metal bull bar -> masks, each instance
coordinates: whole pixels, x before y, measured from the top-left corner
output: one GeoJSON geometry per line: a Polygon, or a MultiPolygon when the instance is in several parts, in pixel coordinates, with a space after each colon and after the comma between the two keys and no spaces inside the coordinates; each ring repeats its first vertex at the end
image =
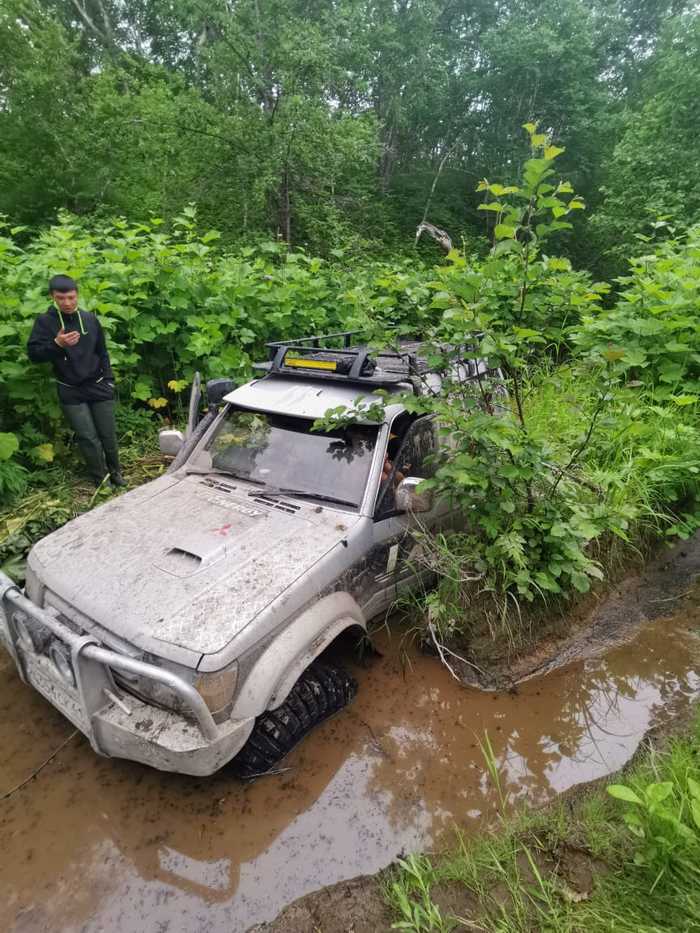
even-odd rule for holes
{"type": "Polygon", "coordinates": [[[27,644],[27,618],[44,629],[68,649],[74,682],[69,684],[57,669],[54,680],[64,694],[73,698],[74,702],[69,709],[57,706],[82,731],[87,735],[95,751],[101,752],[93,718],[109,704],[120,703],[117,689],[111,674],[111,669],[142,676],[166,686],[176,694],[192,715],[205,739],[214,741],[219,735],[218,729],[204,700],[194,687],[172,672],[102,647],[92,637],[75,633],[52,614],[32,603],[6,575],[0,572],[0,630],[4,630],[4,640],[14,660],[22,679],[44,693],[34,681],[36,676],[31,670],[30,657],[36,655],[35,647],[27,644]]]}

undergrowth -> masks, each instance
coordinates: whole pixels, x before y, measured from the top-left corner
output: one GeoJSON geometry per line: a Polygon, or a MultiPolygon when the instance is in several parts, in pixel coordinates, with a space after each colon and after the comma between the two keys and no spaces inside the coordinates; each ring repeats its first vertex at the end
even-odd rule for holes
{"type": "MultiPolygon", "coordinates": [[[[71,453],[67,435],[59,440],[63,456],[55,462],[33,472],[30,489],[25,494],[0,511],[0,569],[18,583],[24,582],[26,556],[34,542],[95,505],[116,494],[109,486],[96,490],[82,470],[76,453],[71,453]]],[[[165,467],[162,458],[158,451],[156,422],[147,412],[134,411],[125,406],[117,406],[117,429],[123,472],[131,488],[160,475],[165,467]]]]}
{"type": "MultiPolygon", "coordinates": [[[[620,386],[611,387],[605,411],[586,448],[569,470],[581,526],[589,533],[585,551],[595,564],[599,581],[615,580],[631,563],[641,562],[656,541],[690,536],[698,526],[696,497],[700,464],[700,433],[695,406],[670,408],[655,399],[653,392],[620,386]]],[[[423,546],[439,576],[439,588],[426,596],[423,605],[425,615],[444,641],[467,641],[478,654],[488,653],[488,642],[517,651],[543,632],[542,626],[570,608],[580,589],[585,592],[589,583],[555,590],[551,585],[539,588],[536,600],[523,599],[516,589],[506,587],[473,572],[479,558],[473,535],[456,533],[425,537],[423,546]]],[[[524,408],[531,435],[549,445],[554,472],[587,429],[597,402],[595,387],[582,365],[573,363],[557,367],[547,366],[531,376],[524,390],[524,408]]],[[[535,555],[526,545],[518,558],[523,565],[532,561],[535,555]]],[[[550,561],[550,567],[560,580],[557,566],[550,561]]]]}

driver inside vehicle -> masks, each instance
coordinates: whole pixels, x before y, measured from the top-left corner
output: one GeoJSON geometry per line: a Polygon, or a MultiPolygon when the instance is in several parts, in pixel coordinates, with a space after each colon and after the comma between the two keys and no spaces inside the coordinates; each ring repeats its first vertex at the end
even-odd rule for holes
{"type": "Polygon", "coordinates": [[[392,433],[389,437],[389,441],[382,468],[381,482],[382,487],[391,479],[395,489],[405,478],[406,473],[401,470],[409,471],[411,464],[402,464],[402,469],[394,469],[395,459],[398,453],[401,442],[401,438],[398,434],[392,433]]]}

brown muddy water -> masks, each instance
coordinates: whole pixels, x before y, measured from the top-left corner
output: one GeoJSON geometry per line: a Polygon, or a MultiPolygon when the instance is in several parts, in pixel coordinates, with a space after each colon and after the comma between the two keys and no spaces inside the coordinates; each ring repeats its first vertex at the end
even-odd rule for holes
{"type": "MultiPolygon", "coordinates": [[[[0,929],[22,931],[240,931],[275,916],[287,903],[319,887],[384,868],[398,853],[435,848],[449,841],[455,825],[468,832],[494,817],[497,800],[483,764],[478,742],[488,731],[509,800],[541,805],[563,790],[615,770],[630,758],[645,732],[682,712],[700,692],[700,600],[695,599],[673,618],[652,623],[632,643],[526,683],[513,693],[485,694],[460,686],[436,660],[413,653],[407,660],[398,636],[380,635],[377,644],[383,655],[354,670],[361,689],[352,707],[315,731],[285,762],[286,772],[245,786],[224,773],[204,780],[165,774],[131,763],[97,758],[83,738],[75,737],[33,781],[0,804],[0,929]]],[[[70,734],[71,728],[48,704],[18,680],[5,655],[0,660],[1,794],[25,778],[70,734]]]]}

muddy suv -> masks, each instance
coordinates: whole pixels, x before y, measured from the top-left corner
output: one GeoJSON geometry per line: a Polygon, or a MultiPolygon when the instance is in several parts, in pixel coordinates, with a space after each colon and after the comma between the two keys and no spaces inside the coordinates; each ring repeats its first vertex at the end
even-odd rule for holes
{"type": "MultiPolygon", "coordinates": [[[[343,632],[365,633],[368,620],[386,610],[402,591],[418,586],[426,572],[415,558],[414,528],[442,521],[444,514],[418,486],[433,468],[439,439],[432,418],[410,416],[391,396],[438,386],[440,376],[430,372],[416,344],[372,355],[346,334],[272,345],[260,377],[238,388],[221,379],[208,384],[209,412],[199,418],[199,388],[194,388],[187,434],[161,431],[161,449],[175,456],[166,474],[79,517],[37,543],[29,555],[25,593],[0,573],[0,634],[21,675],[88,737],[96,753],[143,762],[159,769],[197,775],[212,774],[234,758],[240,774],[267,772],[311,727],[348,703],[357,687],[346,672],[321,658],[343,632]],[[386,390],[382,423],[356,421],[342,430],[314,431],[311,425],[331,408],[378,401],[377,389],[386,390]]],[[[483,362],[464,360],[462,368],[476,377],[486,370],[483,362]]]]}

